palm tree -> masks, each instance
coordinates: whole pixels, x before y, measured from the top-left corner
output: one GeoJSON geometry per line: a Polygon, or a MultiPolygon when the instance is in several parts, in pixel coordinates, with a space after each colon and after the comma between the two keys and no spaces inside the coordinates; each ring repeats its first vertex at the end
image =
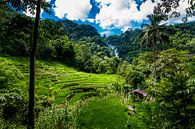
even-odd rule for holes
{"type": "Polygon", "coordinates": [[[168,37],[166,33],[165,34],[166,27],[163,25],[159,25],[163,17],[156,14],[150,14],[152,15],[148,15],[148,16],[150,23],[151,24],[142,24],[143,32],[139,35],[139,39],[141,39],[140,45],[142,46],[140,47],[146,47],[152,49],[153,53],[153,59],[154,71],[153,69],[154,81],[156,84],[157,80],[157,69],[156,63],[157,57],[158,45],[164,45],[167,41],[168,43],[168,37]]]}

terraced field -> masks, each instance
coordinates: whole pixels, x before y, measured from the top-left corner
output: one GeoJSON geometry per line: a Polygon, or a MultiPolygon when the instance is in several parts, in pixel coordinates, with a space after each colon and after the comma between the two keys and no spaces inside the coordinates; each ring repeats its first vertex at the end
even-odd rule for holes
{"type": "Polygon", "coordinates": [[[91,98],[86,101],[85,106],[81,107],[78,115],[77,122],[78,122],[77,125],[79,129],[127,129],[127,125],[128,117],[127,112],[125,112],[127,109],[125,105],[123,103],[123,99],[121,96],[115,95],[111,95],[103,98],[91,98]]]}
{"type": "MultiPolygon", "coordinates": [[[[114,83],[117,81],[117,75],[98,74],[94,74],[90,73],[80,72],[73,68],[67,66],[59,62],[53,61],[44,61],[38,60],[36,63],[36,98],[44,99],[48,102],[54,102],[55,105],[62,105],[62,107],[65,102],[67,102],[71,105],[72,105],[76,102],[82,99],[85,99],[94,96],[98,96],[109,84],[114,83]]],[[[15,57],[0,57],[0,63],[4,62],[5,63],[10,65],[14,65],[16,68],[20,70],[24,77],[24,78],[19,81],[18,84],[19,88],[23,90],[27,95],[28,93],[29,75],[29,59],[27,58],[15,57]]]]}

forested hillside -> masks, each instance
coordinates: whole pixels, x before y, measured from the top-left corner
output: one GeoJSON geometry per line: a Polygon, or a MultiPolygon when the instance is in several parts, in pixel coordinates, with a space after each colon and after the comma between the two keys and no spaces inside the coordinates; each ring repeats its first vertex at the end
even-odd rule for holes
{"type": "MultiPolygon", "coordinates": [[[[93,26],[85,24],[79,24],[73,21],[66,19],[61,20],[41,19],[27,16],[23,12],[27,8],[31,9],[31,15],[39,7],[37,2],[27,1],[4,1],[0,0],[0,129],[21,129],[25,128],[34,129],[127,129],[191,129],[195,128],[195,21],[172,25],[162,24],[168,17],[158,10],[154,10],[152,14],[148,15],[148,24],[143,24],[141,29],[129,29],[123,33],[118,35],[100,35],[98,31],[93,26]],[[30,110],[33,115],[29,114],[30,110]]],[[[38,0],[41,9],[47,10],[50,6],[47,2],[38,0]]]]}
{"type": "MultiPolygon", "coordinates": [[[[127,60],[131,62],[134,59],[132,58],[138,57],[139,54],[143,52],[148,50],[148,48],[141,48],[140,45],[139,35],[143,32],[142,31],[141,29],[137,29],[133,30],[129,30],[120,35],[113,35],[106,38],[106,41],[110,44],[116,47],[120,57],[127,60]]],[[[183,46],[181,46],[180,49],[185,50],[189,50],[191,54],[192,53],[195,53],[194,48],[194,44],[188,45],[190,44],[189,42],[194,38],[195,38],[195,31],[194,25],[195,27],[195,22],[190,22],[192,23],[186,23],[175,25],[166,25],[167,30],[167,35],[171,36],[169,38],[170,40],[174,40],[174,45],[172,44],[167,45],[169,46],[162,46],[165,47],[160,49],[164,49],[176,47],[179,47],[179,45],[183,44],[183,46]],[[179,37],[180,41],[176,41],[179,37]]]]}
{"type": "MultiPolygon", "coordinates": [[[[59,21],[45,20],[41,20],[40,31],[40,35],[39,39],[40,43],[38,45],[38,52],[37,54],[38,58],[59,60],[65,63],[87,72],[102,73],[115,73],[117,66],[119,62],[119,59],[115,57],[113,53],[103,41],[96,29],[89,25],[79,25],[69,20],[59,21]]],[[[17,14],[16,12],[3,10],[4,16],[2,14],[1,21],[1,31],[2,29],[0,44],[1,46],[0,53],[13,56],[18,56],[29,57],[31,46],[33,27],[33,18],[28,17],[22,14],[17,14]]]]}

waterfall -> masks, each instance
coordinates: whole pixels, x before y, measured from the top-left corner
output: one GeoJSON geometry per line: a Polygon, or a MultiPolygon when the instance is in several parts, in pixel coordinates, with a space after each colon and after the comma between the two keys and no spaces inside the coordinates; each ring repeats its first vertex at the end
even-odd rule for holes
{"type": "Polygon", "coordinates": [[[106,42],[106,44],[113,52],[116,57],[119,57],[119,54],[117,48],[114,46],[113,46],[110,44],[106,42]]]}

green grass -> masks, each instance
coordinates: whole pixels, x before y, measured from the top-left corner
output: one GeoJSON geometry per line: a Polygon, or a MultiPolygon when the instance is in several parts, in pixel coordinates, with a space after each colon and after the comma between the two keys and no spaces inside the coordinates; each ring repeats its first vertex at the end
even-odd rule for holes
{"type": "Polygon", "coordinates": [[[76,102],[81,99],[82,96],[90,95],[97,94],[96,92],[81,92],[77,94],[70,99],[69,104],[71,105],[75,103],[76,102]]]}
{"type": "Polygon", "coordinates": [[[79,128],[84,129],[123,129],[127,128],[125,127],[127,123],[128,117],[126,111],[125,113],[126,108],[123,104],[121,98],[118,96],[112,96],[101,99],[99,99],[95,98],[88,101],[86,106],[82,106],[79,112],[78,118],[77,120],[79,128]]]}
{"type": "MultiPolygon", "coordinates": [[[[127,122],[127,114],[125,111],[126,107],[121,103],[121,98],[117,96],[104,97],[94,97],[102,93],[107,92],[107,88],[109,84],[117,82],[117,75],[100,74],[96,74],[81,72],[75,69],[65,65],[59,62],[38,60],[36,63],[36,80],[35,84],[36,100],[43,101],[51,102],[58,108],[64,108],[66,102],[70,105],[70,108],[74,108],[79,101],[85,104],[77,110],[78,114],[75,116],[79,116],[77,120],[78,124],[77,123],[78,128],[93,129],[124,129],[127,122]]],[[[17,89],[21,89],[26,97],[28,96],[29,76],[29,59],[20,57],[0,57],[0,65],[3,61],[5,65],[15,66],[22,74],[23,78],[18,81],[17,85],[17,89]]]]}
{"type": "MultiPolygon", "coordinates": [[[[87,94],[93,93],[98,91],[99,88],[106,87],[111,83],[115,83],[117,80],[117,75],[99,74],[87,73],[78,71],[75,69],[71,67],[67,66],[60,62],[56,61],[49,61],[37,60],[36,63],[36,75],[35,88],[36,95],[37,97],[41,96],[45,96],[55,98],[54,100],[54,104],[56,105],[63,104],[65,99],[67,95],[74,93],[72,97],[70,99],[70,103],[73,104],[77,101],[79,101],[81,97],[86,95],[87,94]],[[77,87],[79,90],[83,88],[94,88],[98,90],[94,91],[77,91],[77,87]]],[[[19,70],[20,70],[24,77],[25,78],[21,79],[18,83],[19,87],[16,87],[23,90],[25,94],[28,94],[29,76],[29,60],[28,58],[18,57],[0,57],[0,63],[4,61],[5,62],[6,60],[6,64],[13,65],[19,70]]]]}

